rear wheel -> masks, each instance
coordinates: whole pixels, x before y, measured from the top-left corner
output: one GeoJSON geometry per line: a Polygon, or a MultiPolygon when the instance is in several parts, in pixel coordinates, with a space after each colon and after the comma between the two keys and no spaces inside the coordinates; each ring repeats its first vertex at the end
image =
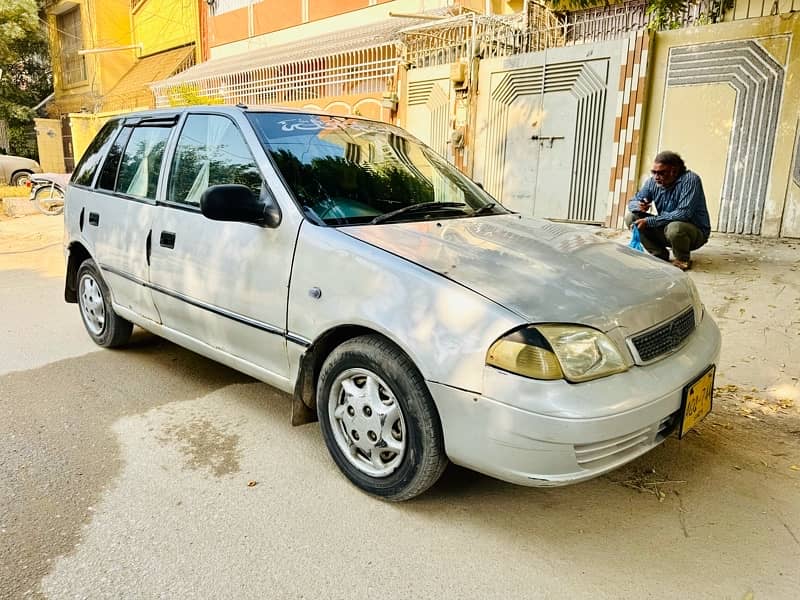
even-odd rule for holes
{"type": "Polygon", "coordinates": [[[125,344],[130,338],[132,331],[132,323],[121,317],[113,311],[110,292],[97,267],[93,260],[87,258],[79,268],[77,276],[78,303],[85,328],[95,343],[103,347],[115,347],[125,344]]]}
{"type": "Polygon", "coordinates": [[[13,186],[21,186],[25,185],[30,181],[30,177],[32,173],[27,171],[21,171],[13,174],[10,180],[10,184],[13,186]]]}
{"type": "Polygon", "coordinates": [[[62,213],[64,208],[64,196],[59,190],[52,186],[38,188],[34,195],[34,203],[37,209],[44,214],[52,216],[56,216],[62,213]]]}
{"type": "Polygon", "coordinates": [[[318,417],[328,450],[339,468],[351,482],[368,493],[392,501],[406,500],[421,494],[438,480],[447,465],[440,420],[424,380],[408,357],[395,346],[380,336],[372,335],[353,339],[336,348],[325,361],[318,381],[317,400],[318,417]]]}

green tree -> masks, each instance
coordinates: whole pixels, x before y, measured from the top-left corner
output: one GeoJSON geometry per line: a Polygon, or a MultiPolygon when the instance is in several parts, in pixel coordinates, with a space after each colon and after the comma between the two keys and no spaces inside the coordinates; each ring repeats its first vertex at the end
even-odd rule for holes
{"type": "MultiPolygon", "coordinates": [[[[691,5],[696,4],[698,0],[647,0],[646,12],[650,18],[649,28],[655,30],[675,29],[680,26],[682,16],[686,13],[691,5]]],[[[621,2],[622,0],[543,0],[547,6],[556,11],[570,11],[588,8],[604,6],[621,2]]],[[[716,11],[724,12],[733,6],[733,0],[718,0],[716,11]]],[[[719,16],[715,15],[705,15],[703,21],[711,22],[719,16]]]]}
{"type": "Polygon", "coordinates": [[[36,157],[36,140],[31,134],[34,114],[33,108],[52,92],[52,77],[48,49],[47,34],[40,16],[42,2],[35,0],[0,0],[0,119],[6,122],[9,132],[9,152],[31,157],[36,157]]]}

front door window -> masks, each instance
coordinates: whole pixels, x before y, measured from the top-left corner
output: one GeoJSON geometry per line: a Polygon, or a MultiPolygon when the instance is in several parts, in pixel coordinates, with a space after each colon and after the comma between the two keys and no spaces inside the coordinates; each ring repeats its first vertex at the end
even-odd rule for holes
{"type": "Polygon", "coordinates": [[[200,196],[210,186],[224,184],[238,184],[248,186],[256,195],[261,191],[262,177],[250,150],[245,140],[233,121],[225,117],[214,115],[190,115],[187,119],[180,136],[174,156],[167,198],[171,202],[199,207],[200,196]]]}

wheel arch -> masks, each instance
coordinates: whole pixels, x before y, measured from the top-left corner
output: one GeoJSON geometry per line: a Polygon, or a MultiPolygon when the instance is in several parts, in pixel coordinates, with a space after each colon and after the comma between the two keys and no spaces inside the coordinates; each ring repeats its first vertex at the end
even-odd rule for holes
{"type": "Polygon", "coordinates": [[[66,302],[71,303],[77,303],[77,276],[78,270],[83,261],[91,257],[91,255],[82,243],[75,241],[69,244],[67,251],[68,255],[65,282],[65,288],[64,297],[66,302]]]}
{"type": "Polygon", "coordinates": [[[9,177],[9,183],[13,182],[16,177],[21,174],[27,174],[29,177],[34,174],[33,170],[26,168],[18,168],[11,173],[9,177]]]}
{"type": "Polygon", "coordinates": [[[348,324],[336,326],[322,333],[306,349],[301,358],[293,397],[292,410],[292,425],[300,425],[317,420],[316,405],[316,385],[323,363],[335,348],[352,339],[367,335],[375,335],[381,337],[401,351],[417,369],[421,373],[416,363],[407,351],[398,342],[379,330],[361,325],[348,324]]]}

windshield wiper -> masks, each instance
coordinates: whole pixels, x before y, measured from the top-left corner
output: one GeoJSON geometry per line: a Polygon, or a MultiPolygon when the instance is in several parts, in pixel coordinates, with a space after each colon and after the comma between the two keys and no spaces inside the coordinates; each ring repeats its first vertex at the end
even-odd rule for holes
{"type": "Polygon", "coordinates": [[[413,213],[421,210],[459,208],[466,206],[466,203],[452,202],[426,202],[424,203],[414,204],[377,216],[369,224],[377,224],[385,222],[399,216],[413,213]]]}
{"type": "Polygon", "coordinates": [[[479,208],[474,210],[470,216],[477,216],[484,213],[488,212],[494,209],[497,204],[493,202],[488,204],[484,205],[479,208]]]}

